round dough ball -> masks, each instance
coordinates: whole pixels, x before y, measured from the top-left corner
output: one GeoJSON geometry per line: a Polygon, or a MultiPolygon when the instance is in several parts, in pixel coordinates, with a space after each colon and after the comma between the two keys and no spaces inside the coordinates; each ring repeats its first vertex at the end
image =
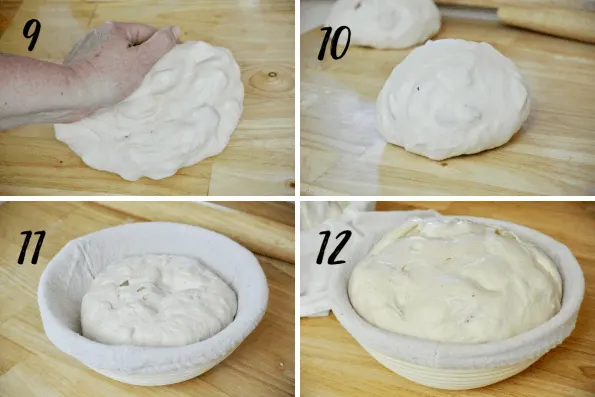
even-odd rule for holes
{"type": "Polygon", "coordinates": [[[380,93],[377,102],[377,124],[379,132],[391,143],[403,147],[408,151],[436,160],[441,160],[459,155],[476,153],[503,145],[518,131],[528,116],[530,109],[530,96],[521,74],[515,64],[487,43],[478,43],[455,39],[428,41],[425,45],[413,50],[405,60],[395,67],[380,93]]]}
{"type": "Polygon", "coordinates": [[[520,239],[510,231],[464,220],[413,219],[385,236],[362,262],[355,267],[349,281],[348,292],[353,307],[361,317],[374,326],[397,333],[434,341],[456,343],[479,343],[506,339],[530,330],[549,320],[560,310],[562,291],[561,278],[553,262],[537,247],[520,239]]]}
{"type": "Polygon", "coordinates": [[[55,124],[55,134],[57,139],[64,142],[92,168],[116,173],[126,180],[134,181],[144,176],[154,179],[166,178],[176,173],[178,169],[195,164],[204,159],[220,153],[228,143],[242,113],[244,93],[239,67],[230,52],[226,48],[212,46],[204,42],[188,42],[176,46],[156,63],[146,76],[140,87],[125,100],[113,106],[99,110],[83,120],[70,124],[55,124]]]}
{"type": "MultiPolygon", "coordinates": [[[[333,27],[333,33],[341,26],[348,26],[351,31],[351,44],[374,47],[383,49],[394,48],[406,48],[426,41],[440,30],[441,22],[440,12],[432,0],[339,0],[333,6],[327,19],[326,25],[333,27]]],[[[342,32],[338,44],[345,45],[348,37],[347,32],[342,32]]]]}
{"type": "Polygon", "coordinates": [[[111,264],[92,281],[89,291],[83,297],[81,308],[82,331],[84,336],[98,342],[111,345],[158,346],[183,346],[207,339],[221,331],[233,321],[237,310],[237,300],[235,292],[220,278],[196,259],[180,256],[150,254],[126,258],[111,264]]]}

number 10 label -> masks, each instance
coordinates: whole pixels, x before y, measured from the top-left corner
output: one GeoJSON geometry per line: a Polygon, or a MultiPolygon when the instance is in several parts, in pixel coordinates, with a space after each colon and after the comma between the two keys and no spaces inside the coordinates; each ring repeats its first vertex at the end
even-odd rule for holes
{"type": "MultiPolygon", "coordinates": [[[[332,39],[330,50],[331,57],[336,60],[341,59],[346,53],[349,46],[351,34],[349,27],[345,26],[340,26],[335,32],[332,39]],[[348,31],[347,32],[347,40],[343,50],[341,54],[337,56],[337,47],[339,39],[344,30],[348,31]]],[[[322,61],[324,57],[329,40],[331,36],[332,31],[332,27],[325,27],[320,29],[326,32],[318,56],[318,60],[322,61]]]]}

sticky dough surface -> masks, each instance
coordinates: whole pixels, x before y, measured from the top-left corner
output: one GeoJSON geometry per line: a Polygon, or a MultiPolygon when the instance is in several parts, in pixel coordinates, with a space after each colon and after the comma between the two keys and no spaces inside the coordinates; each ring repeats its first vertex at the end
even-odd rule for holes
{"type": "Polygon", "coordinates": [[[362,262],[355,267],[349,281],[348,293],[352,304],[359,315],[372,325],[390,331],[433,341],[467,343],[476,343],[506,339],[532,329],[547,321],[560,310],[562,290],[561,279],[553,262],[537,247],[520,239],[509,231],[463,220],[425,220],[415,219],[386,235],[362,262]]]}
{"type": "MultiPolygon", "coordinates": [[[[377,48],[406,48],[425,41],[439,31],[441,24],[441,17],[438,9],[432,0],[339,0],[333,5],[325,25],[333,27],[333,33],[341,26],[348,26],[351,31],[351,37],[350,44],[369,46],[377,48]]],[[[348,35],[346,31],[340,35],[339,44],[346,45],[348,35]]]]}
{"type": "Polygon", "coordinates": [[[92,168],[116,173],[126,180],[136,180],[144,176],[154,179],[166,178],[176,173],[178,169],[195,164],[204,159],[220,153],[228,143],[231,135],[238,123],[243,107],[244,91],[238,66],[230,52],[226,48],[212,46],[204,42],[190,42],[178,45],[157,62],[146,76],[141,86],[130,96],[120,103],[100,110],[76,123],[55,125],[55,134],[57,139],[64,142],[92,168]]]}
{"type": "Polygon", "coordinates": [[[180,256],[162,255],[142,255],[121,260],[110,265],[94,279],[89,290],[83,297],[81,311],[83,336],[101,343],[112,345],[159,346],[180,346],[202,341],[218,333],[232,322],[237,310],[237,300],[235,292],[221,279],[205,266],[195,259],[180,256]]]}
{"type": "Polygon", "coordinates": [[[408,151],[436,160],[440,160],[465,154],[472,154],[503,145],[518,131],[528,116],[530,108],[530,97],[520,72],[514,63],[488,44],[455,39],[448,39],[428,42],[412,51],[405,60],[395,67],[380,93],[377,102],[377,125],[380,133],[391,143],[403,147],[408,151]]]}

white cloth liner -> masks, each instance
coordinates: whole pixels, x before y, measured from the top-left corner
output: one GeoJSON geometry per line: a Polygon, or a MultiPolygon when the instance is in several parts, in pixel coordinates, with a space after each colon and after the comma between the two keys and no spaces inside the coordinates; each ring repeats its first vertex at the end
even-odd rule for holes
{"type": "MultiPolygon", "coordinates": [[[[521,238],[537,245],[554,261],[563,281],[562,307],[559,313],[542,325],[530,331],[505,340],[478,344],[440,343],[394,333],[374,327],[361,318],[351,306],[348,295],[348,281],[354,267],[371,245],[364,242],[353,253],[353,257],[343,265],[336,266],[332,273],[327,297],[333,312],[344,328],[362,345],[380,352],[388,356],[414,364],[435,368],[462,369],[499,367],[512,364],[542,355],[559,344],[571,333],[574,328],[585,289],[583,273],[576,259],[566,246],[543,234],[523,226],[504,221],[464,216],[438,216],[442,218],[453,218],[466,219],[485,224],[501,226],[514,232],[521,238]]],[[[397,218],[390,219],[391,213],[379,212],[376,216],[376,222],[390,224],[391,228],[397,226],[397,218]]],[[[365,214],[365,220],[373,221],[369,214],[365,214]]],[[[404,214],[400,214],[403,220],[409,217],[404,214]]],[[[410,216],[417,215],[412,211],[410,216]]],[[[348,257],[344,253],[343,260],[348,257]]]]}
{"type": "Polygon", "coordinates": [[[351,268],[362,259],[369,251],[388,231],[412,217],[434,217],[440,214],[433,211],[393,211],[379,212],[373,211],[373,203],[365,202],[361,203],[353,202],[345,208],[341,215],[327,220],[312,229],[300,231],[300,250],[300,317],[316,317],[328,315],[331,303],[328,293],[331,274],[338,269],[351,268]],[[345,260],[346,263],[338,265],[327,265],[327,258],[334,250],[340,240],[336,240],[336,235],[345,230],[350,230],[352,234],[348,242],[340,252],[337,260],[345,260]],[[321,247],[323,236],[318,233],[328,230],[332,233],[326,248],[324,260],[322,265],[316,264],[316,260],[321,247]]]}
{"type": "Polygon", "coordinates": [[[228,238],[212,231],[189,225],[161,222],[149,222],[123,225],[102,230],[70,241],[48,264],[41,278],[38,290],[38,302],[45,332],[52,343],[62,351],[92,368],[114,371],[126,374],[168,372],[206,364],[229,354],[252,332],[264,315],[268,300],[268,283],[257,259],[250,251],[228,238]],[[82,298],[95,275],[116,259],[147,253],[172,254],[198,258],[234,289],[238,297],[238,311],[232,323],[212,337],[201,342],[179,347],[144,347],[124,345],[104,345],[81,336],[80,311],[82,298]]]}

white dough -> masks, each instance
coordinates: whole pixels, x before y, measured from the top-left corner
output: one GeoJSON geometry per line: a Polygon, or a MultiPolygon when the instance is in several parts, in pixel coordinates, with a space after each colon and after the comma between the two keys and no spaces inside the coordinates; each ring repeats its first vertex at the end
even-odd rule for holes
{"type": "Polygon", "coordinates": [[[178,169],[195,164],[204,159],[216,155],[224,149],[237,125],[243,109],[244,90],[241,79],[240,70],[231,53],[225,48],[212,46],[204,42],[188,42],[176,46],[153,66],[140,87],[131,95],[119,104],[103,109],[76,123],[55,125],[55,134],[57,139],[64,142],[92,168],[116,173],[126,180],[136,180],[144,176],[154,179],[166,178],[176,173],[178,169]]]}
{"type": "Polygon", "coordinates": [[[561,278],[553,262],[537,247],[521,240],[510,231],[464,220],[413,219],[385,236],[373,249],[365,259],[355,267],[349,281],[349,297],[354,308],[360,316],[373,325],[386,330],[433,341],[465,343],[478,343],[506,339],[537,327],[552,317],[560,310],[562,291],[561,278]]]}
{"type": "Polygon", "coordinates": [[[183,346],[207,339],[219,332],[232,322],[237,310],[237,300],[235,292],[221,279],[196,259],[179,256],[149,254],[124,259],[111,264],[94,279],[89,290],[83,297],[81,309],[82,332],[85,337],[104,344],[114,345],[157,346],[183,346]]]}
{"type": "MultiPolygon", "coordinates": [[[[326,22],[326,26],[332,26],[334,32],[341,26],[348,26],[351,31],[351,39],[350,44],[369,46],[382,49],[395,48],[406,48],[426,41],[440,30],[441,22],[441,17],[438,9],[432,0],[338,0],[332,7],[326,22]]],[[[348,36],[345,30],[340,36],[339,44],[345,45],[348,36]]]]}
{"type": "Polygon", "coordinates": [[[408,151],[436,160],[440,160],[465,154],[472,154],[503,145],[518,131],[528,116],[530,109],[530,97],[520,72],[513,62],[501,54],[488,43],[478,43],[455,39],[448,39],[428,42],[412,51],[405,60],[395,67],[380,93],[377,102],[377,124],[379,132],[391,143],[403,147],[408,151]]]}

